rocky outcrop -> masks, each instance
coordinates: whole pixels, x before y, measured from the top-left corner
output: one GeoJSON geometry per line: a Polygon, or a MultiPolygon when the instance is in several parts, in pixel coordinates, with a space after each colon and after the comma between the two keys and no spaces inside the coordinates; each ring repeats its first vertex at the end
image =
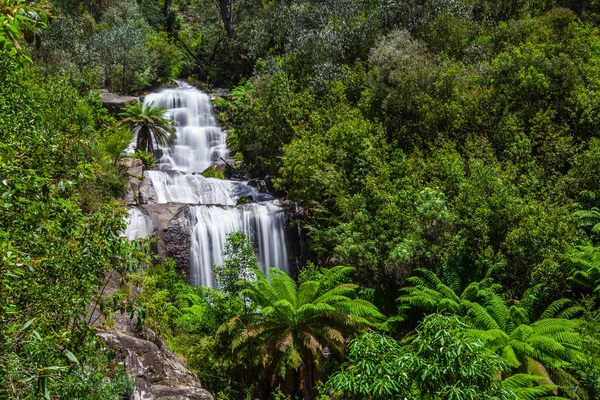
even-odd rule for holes
{"type": "Polygon", "coordinates": [[[139,99],[137,97],[120,95],[115,93],[105,92],[101,92],[103,107],[107,109],[110,113],[117,114],[120,112],[122,107],[129,103],[133,103],[139,99]]]}
{"type": "Polygon", "coordinates": [[[303,228],[305,222],[308,218],[308,210],[303,206],[301,202],[288,200],[281,200],[279,205],[283,208],[285,216],[286,245],[289,250],[291,265],[292,270],[298,271],[307,263],[306,234],[303,228]]]}
{"type": "Polygon", "coordinates": [[[201,388],[200,382],[166,346],[163,341],[155,336],[150,338],[140,338],[117,332],[102,331],[97,334],[115,354],[116,361],[122,363],[135,380],[134,386],[128,398],[132,400],[168,400],[172,399],[185,400],[212,400],[210,393],[201,388]]]}
{"type": "MultiPolygon", "coordinates": [[[[118,312],[114,315],[111,324],[105,324],[104,318],[97,308],[89,305],[91,325],[97,329],[97,335],[115,355],[115,362],[123,364],[134,381],[134,386],[126,398],[132,400],[213,400],[211,394],[201,387],[200,381],[187,369],[183,363],[151,329],[137,327],[134,320],[129,315],[118,312]],[[108,325],[110,329],[104,328],[108,325]]],[[[98,297],[105,298],[113,294],[119,287],[121,275],[114,271],[106,277],[106,283],[98,297]]]]}
{"type": "Polygon", "coordinates": [[[148,177],[145,177],[141,183],[138,188],[138,204],[157,203],[157,196],[153,185],[151,181],[148,177]]]}
{"type": "Polygon", "coordinates": [[[127,205],[135,205],[139,203],[140,188],[144,179],[144,166],[142,160],[130,158],[124,158],[121,162],[127,169],[127,187],[124,200],[127,205]]]}

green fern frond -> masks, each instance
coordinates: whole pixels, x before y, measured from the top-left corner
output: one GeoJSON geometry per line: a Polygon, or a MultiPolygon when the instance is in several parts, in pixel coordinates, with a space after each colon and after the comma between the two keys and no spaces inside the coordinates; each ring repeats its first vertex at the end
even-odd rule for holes
{"type": "Polygon", "coordinates": [[[564,298],[555,301],[550,304],[542,314],[539,319],[552,318],[556,317],[561,310],[568,304],[571,302],[569,299],[564,298]]]}

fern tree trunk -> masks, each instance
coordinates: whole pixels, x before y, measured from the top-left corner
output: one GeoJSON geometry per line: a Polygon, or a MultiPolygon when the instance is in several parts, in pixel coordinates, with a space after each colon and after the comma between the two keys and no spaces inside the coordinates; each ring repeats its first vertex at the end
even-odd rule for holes
{"type": "Polygon", "coordinates": [[[305,350],[303,360],[303,364],[301,368],[302,372],[302,388],[303,398],[306,400],[313,400],[316,398],[316,394],[314,388],[316,384],[316,380],[315,377],[316,373],[315,364],[313,354],[309,350],[305,350]]]}
{"type": "Polygon", "coordinates": [[[142,151],[151,153],[153,152],[152,145],[152,140],[150,136],[150,130],[148,126],[141,126],[138,132],[136,147],[136,149],[142,151]]]}

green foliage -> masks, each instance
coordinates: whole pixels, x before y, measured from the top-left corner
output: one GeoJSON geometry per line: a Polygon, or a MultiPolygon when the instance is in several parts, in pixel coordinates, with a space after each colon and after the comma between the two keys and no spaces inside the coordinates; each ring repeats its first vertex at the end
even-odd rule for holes
{"type": "Polygon", "coordinates": [[[85,306],[90,303],[105,273],[116,268],[125,271],[136,267],[144,250],[119,235],[124,229],[125,210],[114,201],[114,181],[121,182],[122,177],[111,165],[111,158],[99,144],[103,124],[114,125],[115,121],[103,115],[95,97],[82,98],[64,79],[42,74],[31,67],[21,67],[5,60],[0,65],[0,75],[4,77],[0,90],[0,208],[0,338],[0,398],[119,398],[130,384],[122,369],[112,365],[105,350],[98,342],[87,323],[85,306]]]}
{"type": "Polygon", "coordinates": [[[241,232],[233,232],[227,236],[227,239],[223,250],[224,264],[219,266],[214,266],[213,274],[214,274],[215,287],[230,296],[235,297],[242,289],[244,285],[239,282],[242,280],[252,280],[255,276],[254,271],[258,269],[258,262],[251,243],[245,233],[241,232]]]}
{"type": "Polygon", "coordinates": [[[104,147],[104,151],[109,155],[114,165],[116,165],[121,158],[125,150],[127,149],[133,138],[133,134],[119,126],[116,125],[106,131],[102,140],[102,146],[104,147]]]}
{"type": "Polygon", "coordinates": [[[488,280],[470,283],[459,297],[456,293],[459,287],[454,280],[449,287],[432,272],[423,270],[422,277],[409,277],[414,286],[403,290],[407,293],[398,300],[409,308],[416,307],[429,313],[440,312],[445,314],[462,316],[474,336],[483,342],[486,348],[501,355],[513,373],[524,371],[529,374],[545,377],[544,383],[553,384],[556,378],[560,384],[569,379],[574,379],[565,371],[582,360],[581,337],[577,331],[581,321],[573,318],[582,311],[580,307],[567,307],[570,302],[567,298],[554,301],[540,313],[536,313],[536,306],[542,287],[538,285],[527,290],[522,299],[511,306],[496,292],[501,288],[488,280]]]}
{"type": "Polygon", "coordinates": [[[173,121],[166,116],[166,108],[162,107],[155,107],[152,102],[144,106],[141,100],[133,103],[125,105],[119,115],[122,119],[118,122],[122,125],[125,126],[131,131],[136,131],[136,150],[142,151],[148,153],[153,153],[154,149],[154,142],[161,146],[172,144],[176,137],[176,133],[173,121]]]}
{"type": "Polygon", "coordinates": [[[154,168],[156,161],[154,154],[141,150],[137,149],[133,155],[134,158],[141,160],[143,164],[145,169],[150,169],[154,168]]]}
{"type": "Polygon", "coordinates": [[[600,290],[600,252],[598,248],[593,246],[582,246],[573,250],[567,259],[568,264],[572,267],[572,275],[569,279],[573,281],[579,287],[587,290],[596,292],[600,290]]]}
{"type": "Polygon", "coordinates": [[[202,172],[202,177],[203,175],[206,179],[207,178],[225,179],[225,173],[222,171],[218,171],[211,169],[207,169],[206,171],[202,172]]]}
{"type": "MultiPolygon", "coordinates": [[[[364,287],[353,295],[372,300],[391,316],[399,290],[403,285],[401,313],[384,324],[402,335],[421,323],[449,328],[443,333],[421,328],[411,339],[461,344],[469,362],[447,367],[456,346],[436,354],[420,342],[400,344],[382,336],[362,336],[338,377],[357,372],[348,366],[378,366],[377,345],[385,349],[380,366],[393,370],[393,354],[408,355],[412,367],[447,385],[421,389],[424,377],[416,376],[403,387],[382,375],[370,382],[366,373],[343,389],[359,398],[405,390],[404,397],[471,398],[504,389],[523,399],[563,395],[578,399],[597,398],[595,307],[586,302],[586,322],[574,318],[581,309],[568,305],[580,295],[598,287],[595,247],[597,240],[600,144],[597,138],[600,71],[599,5],[598,1],[546,0],[516,1],[257,1],[253,0],[93,1],[55,0],[55,17],[45,29],[22,2],[4,1],[0,21],[16,15],[0,32],[0,52],[25,60],[29,55],[49,77],[4,66],[0,88],[0,181],[2,210],[0,236],[9,273],[7,304],[20,310],[32,297],[30,316],[9,318],[12,338],[20,328],[62,332],[70,318],[39,319],[45,305],[72,316],[92,290],[91,282],[118,259],[131,260],[138,251],[114,238],[122,214],[110,210],[106,202],[124,190],[117,162],[127,137],[100,108],[98,96],[87,91],[102,86],[121,92],[140,91],[181,75],[206,83],[235,86],[227,99],[218,102],[230,132],[228,146],[252,176],[272,176],[278,193],[297,204],[300,218],[294,220],[306,238],[307,268],[299,270],[299,286],[279,275],[249,283],[255,263],[251,249],[242,237],[232,236],[225,265],[214,268],[220,288],[193,289],[176,276],[171,265],[153,267],[131,279],[145,290],[129,307],[180,351],[210,389],[223,398],[298,395],[311,398],[312,383],[337,367],[344,346],[334,340],[328,354],[295,335],[289,345],[284,327],[301,314],[290,299],[315,286],[324,293],[358,282],[364,287]],[[487,351],[490,364],[500,360],[508,365],[501,388],[488,363],[476,371],[464,369],[479,362],[487,351]],[[68,286],[80,273],[75,265],[87,265],[78,288],[68,286]],[[42,287],[67,286],[63,298],[52,288],[45,298],[42,287]],[[219,326],[233,319],[232,331],[216,333],[219,326]],[[251,291],[252,284],[273,295],[263,298],[251,291]],[[316,266],[353,265],[352,280],[347,266],[319,270],[316,266]],[[11,301],[25,285],[23,302],[11,301]],[[16,49],[22,37],[34,46],[16,49]],[[422,321],[423,312],[444,314],[422,321]],[[234,354],[229,349],[233,339],[239,346],[234,354]],[[71,86],[87,99],[78,99],[71,86]]],[[[162,140],[143,127],[138,148],[152,152],[154,142],[173,138],[168,129],[162,140]]],[[[66,348],[81,362],[84,353],[57,340],[59,352],[66,348]]],[[[64,382],[63,364],[40,363],[56,369],[64,382]]],[[[18,345],[0,355],[23,353],[18,345]]],[[[145,110],[135,110],[129,117],[138,118],[145,110]]],[[[148,168],[153,160],[139,153],[148,168]]]]}
{"type": "Polygon", "coordinates": [[[27,61],[32,62],[31,58],[24,53],[20,43],[23,37],[29,42],[40,39],[36,36],[39,30],[46,27],[47,17],[46,10],[40,7],[32,7],[26,4],[24,0],[1,0],[0,5],[0,54],[3,57],[13,59],[19,62],[27,61]]]}
{"type": "Polygon", "coordinates": [[[353,340],[349,345],[348,360],[329,380],[326,387],[346,399],[388,399],[392,398],[425,399],[518,399],[513,392],[503,387],[499,373],[508,367],[500,356],[489,352],[479,340],[468,333],[467,326],[456,317],[450,317],[433,314],[425,318],[405,346],[390,338],[379,334],[365,334],[353,340]]]}
{"type": "MultiPolygon", "coordinates": [[[[371,303],[351,297],[358,287],[352,284],[341,284],[331,289],[322,287],[320,281],[305,281],[298,286],[288,275],[277,269],[271,268],[268,279],[260,270],[256,270],[257,281],[246,280],[241,282],[244,288],[242,293],[248,296],[252,303],[253,311],[249,313],[235,316],[219,329],[223,332],[230,332],[235,334],[231,344],[231,351],[237,352],[256,349],[263,368],[271,374],[283,379],[295,373],[301,377],[302,396],[307,399],[315,398],[314,387],[318,380],[318,368],[325,360],[326,352],[341,357],[347,336],[364,331],[382,316],[371,303]]],[[[349,269],[343,269],[341,274],[347,273],[349,269]]]]}

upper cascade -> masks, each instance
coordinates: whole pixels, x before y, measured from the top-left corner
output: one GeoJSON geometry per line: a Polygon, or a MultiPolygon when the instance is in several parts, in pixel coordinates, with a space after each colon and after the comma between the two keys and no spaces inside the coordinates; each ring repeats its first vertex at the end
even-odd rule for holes
{"type": "Polygon", "coordinates": [[[160,170],[176,170],[186,172],[202,172],[212,165],[222,163],[228,156],[226,145],[226,134],[218,126],[213,116],[211,103],[208,95],[188,85],[183,88],[165,89],[147,96],[144,100],[144,105],[151,103],[155,106],[167,108],[170,117],[174,122],[178,134],[172,146],[159,147],[161,154],[156,166],[160,170]]]}

